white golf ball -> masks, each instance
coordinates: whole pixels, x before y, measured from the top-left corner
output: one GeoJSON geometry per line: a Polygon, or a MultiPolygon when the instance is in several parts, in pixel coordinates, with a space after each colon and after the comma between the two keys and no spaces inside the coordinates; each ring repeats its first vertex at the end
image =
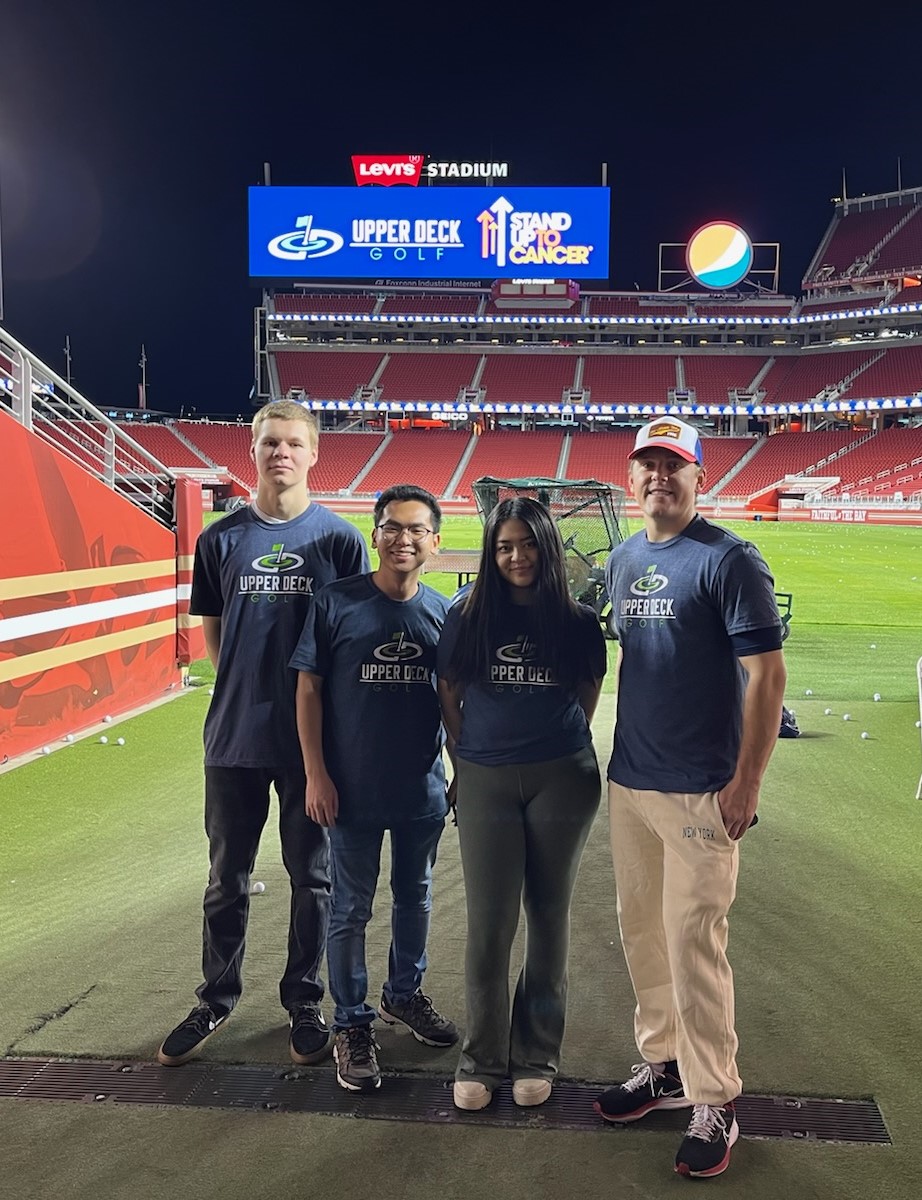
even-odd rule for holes
{"type": "Polygon", "coordinates": [[[827,715],[831,715],[832,713],[832,709],[828,707],[824,709],[824,714],[827,715]]]}
{"type": "Polygon", "coordinates": [[[811,696],[814,694],[813,693],[812,689],[807,688],[809,689],[805,689],[805,696],[811,696]]]}
{"type": "Polygon", "coordinates": [[[261,894],[265,892],[266,886],[264,882],[260,881],[257,881],[251,884],[250,891],[251,894],[261,894]]]}
{"type": "Polygon", "coordinates": [[[874,702],[879,702],[881,699],[881,694],[879,693],[874,693],[873,698],[874,702]]]}
{"type": "Polygon", "coordinates": [[[64,741],[69,744],[74,742],[74,735],[68,734],[64,736],[64,741]]]}
{"type": "Polygon", "coordinates": [[[44,755],[50,755],[51,751],[50,746],[43,746],[41,752],[44,755]]]}
{"type": "Polygon", "coordinates": [[[870,734],[866,731],[863,731],[860,736],[862,740],[866,740],[869,739],[870,734]]]}
{"type": "Polygon", "coordinates": [[[208,693],[209,697],[214,695],[214,691],[213,687],[208,689],[208,693]]]}
{"type": "Polygon", "coordinates": [[[111,715],[107,715],[103,717],[103,722],[106,723],[111,723],[112,719],[111,715]]]}
{"type": "Polygon", "coordinates": [[[871,644],[870,647],[872,650],[876,650],[877,647],[876,644],[871,644]]]}
{"type": "Polygon", "coordinates": [[[120,737],[116,739],[116,744],[119,746],[124,746],[125,744],[125,739],[122,737],[120,737]]]}
{"type": "Polygon", "coordinates": [[[843,715],[843,721],[847,721],[851,720],[851,716],[847,713],[843,715]]]}
{"type": "Polygon", "coordinates": [[[922,720],[917,720],[915,723],[916,728],[922,728],[922,720]]]}
{"type": "Polygon", "coordinates": [[[104,745],[108,743],[108,737],[104,735],[103,735],[99,738],[99,742],[104,745]]]}

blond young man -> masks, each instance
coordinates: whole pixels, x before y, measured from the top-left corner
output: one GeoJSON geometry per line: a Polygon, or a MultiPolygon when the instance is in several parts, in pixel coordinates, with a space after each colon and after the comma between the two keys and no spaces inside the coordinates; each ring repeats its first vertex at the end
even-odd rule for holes
{"type": "Polygon", "coordinates": [[[690,1107],[694,1113],[675,1160],[675,1171],[684,1176],[712,1177],[726,1170],[739,1130],[733,1104],[742,1087],[737,1067],[733,977],[727,958],[728,914],[735,896],[741,839],[755,819],[763,776],[778,735],[785,678],[781,627],[770,570],[754,546],[696,514],[697,499],[706,484],[701,445],[696,429],[671,417],[654,421],[640,429],[630,456],[629,486],[643,516],[644,529],[613,550],[605,572],[620,646],[615,740],[609,771],[610,823],[621,939],[636,998],[635,1036],[641,1060],[630,1079],[604,1092],[595,1103],[600,1115],[613,1122],[631,1122],[656,1109],[690,1107]]]}
{"type": "Polygon", "coordinates": [[[303,406],[288,400],[268,403],[253,417],[251,453],[259,477],[255,501],[203,530],[196,547],[190,612],[202,616],[207,651],[216,671],[214,695],[205,723],[205,827],[209,842],[210,874],[204,898],[203,981],[196,991],[199,1003],[162,1043],[157,1057],[164,1066],[179,1066],[195,1056],[209,1036],[224,1023],[241,996],[250,878],[270,804],[270,784],[278,795],[282,858],[292,884],[287,961],[280,984],[280,1000],[290,1017],[289,1055],[297,1064],[317,1061],[326,1051],[330,1037],[320,1007],[324,989],[319,973],[330,919],[329,845],[326,831],[304,813],[305,778],[295,718],[295,675],[287,666],[317,590],[326,583],[367,569],[365,542],[350,524],[310,500],[307,478],[319,455],[316,420],[303,406]]]}

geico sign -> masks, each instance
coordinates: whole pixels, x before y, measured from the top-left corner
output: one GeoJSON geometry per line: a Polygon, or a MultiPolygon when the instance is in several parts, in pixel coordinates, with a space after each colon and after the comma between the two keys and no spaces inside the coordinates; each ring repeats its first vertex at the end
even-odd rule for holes
{"type": "Polygon", "coordinates": [[[353,155],[352,162],[356,184],[360,186],[373,183],[385,186],[389,186],[396,183],[408,184],[414,186],[418,184],[424,156],[419,155],[375,156],[353,155]]]}

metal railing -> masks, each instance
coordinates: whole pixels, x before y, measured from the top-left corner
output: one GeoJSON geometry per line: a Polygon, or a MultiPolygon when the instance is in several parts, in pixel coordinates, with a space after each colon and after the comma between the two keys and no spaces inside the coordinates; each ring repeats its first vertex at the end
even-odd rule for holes
{"type": "Polygon", "coordinates": [[[173,526],[175,474],[6,331],[0,327],[0,405],[25,427],[90,473],[106,486],[121,495],[165,526],[173,526]]]}

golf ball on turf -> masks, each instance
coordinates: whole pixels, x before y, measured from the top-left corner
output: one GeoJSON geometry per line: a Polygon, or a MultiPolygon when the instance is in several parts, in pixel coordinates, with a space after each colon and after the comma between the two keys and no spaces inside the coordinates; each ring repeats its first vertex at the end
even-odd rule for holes
{"type": "Polygon", "coordinates": [[[103,717],[103,722],[105,723],[109,723],[112,721],[112,717],[109,715],[107,715],[103,717]]]}
{"type": "Polygon", "coordinates": [[[880,693],[874,693],[873,698],[874,702],[878,702],[882,699],[880,693]]]}
{"type": "Polygon", "coordinates": [[[813,695],[813,693],[812,689],[807,688],[809,689],[805,689],[805,696],[809,696],[813,695]]]}
{"type": "Polygon", "coordinates": [[[104,735],[100,737],[99,742],[104,745],[108,743],[108,738],[104,735]]]}
{"type": "Polygon", "coordinates": [[[860,736],[862,740],[867,740],[870,736],[868,732],[867,731],[863,731],[860,736]]]}
{"type": "Polygon", "coordinates": [[[125,744],[125,740],[123,737],[119,737],[118,739],[117,737],[116,744],[119,746],[124,746],[125,744]]]}
{"type": "Polygon", "coordinates": [[[250,889],[251,894],[261,894],[265,892],[266,886],[264,882],[260,881],[252,882],[250,889]]]}
{"type": "Polygon", "coordinates": [[[870,644],[870,648],[873,650],[875,650],[877,648],[876,644],[870,644]]]}
{"type": "Polygon", "coordinates": [[[845,714],[843,715],[843,719],[844,721],[848,721],[851,719],[850,714],[845,714]]]}
{"type": "Polygon", "coordinates": [[[824,709],[824,714],[827,715],[831,715],[832,713],[832,709],[828,707],[824,709]]]}

